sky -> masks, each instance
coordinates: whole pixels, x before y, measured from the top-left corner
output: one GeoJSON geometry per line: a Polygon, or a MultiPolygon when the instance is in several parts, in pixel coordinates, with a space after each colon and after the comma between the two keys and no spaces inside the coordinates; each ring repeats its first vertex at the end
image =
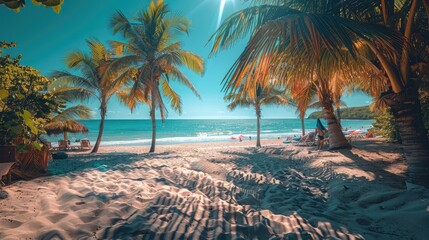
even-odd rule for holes
{"type": "MultiPolygon", "coordinates": [[[[106,43],[110,40],[120,40],[120,36],[114,36],[112,30],[108,24],[111,17],[118,9],[131,19],[140,10],[147,7],[151,0],[65,0],[60,13],[56,14],[52,9],[34,5],[28,0],[27,5],[18,14],[0,5],[0,40],[15,42],[18,47],[5,52],[14,56],[22,54],[21,64],[31,66],[39,70],[46,76],[56,70],[65,70],[64,59],[67,54],[76,50],[89,51],[84,40],[94,38],[106,43]]],[[[245,6],[241,0],[165,0],[173,14],[177,14],[187,17],[192,23],[189,36],[185,35],[180,39],[183,43],[182,47],[199,55],[205,59],[205,74],[200,76],[183,69],[200,93],[201,99],[197,98],[189,89],[178,84],[172,84],[174,89],[181,95],[183,108],[181,116],[170,108],[168,112],[168,119],[234,119],[255,118],[254,109],[248,108],[238,108],[232,112],[227,109],[227,103],[223,100],[224,94],[221,90],[221,82],[226,73],[244,48],[245,40],[239,42],[231,49],[222,51],[214,56],[209,57],[212,44],[207,41],[215,31],[219,22],[245,6]],[[220,18],[220,12],[222,4],[224,8],[220,18]]],[[[149,110],[147,106],[141,105],[132,112],[115,98],[111,98],[108,107],[107,119],[149,119],[149,110]]],[[[277,106],[265,106],[262,110],[262,118],[297,118],[294,107],[277,106]]],[[[361,93],[355,93],[343,98],[348,107],[368,105],[372,99],[361,93]]],[[[83,103],[94,110],[94,119],[98,118],[98,103],[95,98],[83,103]]]]}

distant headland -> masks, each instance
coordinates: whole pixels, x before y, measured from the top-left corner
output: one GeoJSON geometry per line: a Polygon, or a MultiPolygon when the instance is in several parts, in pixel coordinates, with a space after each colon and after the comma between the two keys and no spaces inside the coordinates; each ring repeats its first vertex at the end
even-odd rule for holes
{"type": "MultiPolygon", "coordinates": [[[[345,108],[341,109],[340,114],[342,119],[374,119],[376,116],[376,114],[370,111],[369,106],[362,106],[360,107],[353,107],[345,108]]],[[[323,114],[322,111],[315,111],[308,116],[309,119],[312,119],[323,118],[323,114]]]]}

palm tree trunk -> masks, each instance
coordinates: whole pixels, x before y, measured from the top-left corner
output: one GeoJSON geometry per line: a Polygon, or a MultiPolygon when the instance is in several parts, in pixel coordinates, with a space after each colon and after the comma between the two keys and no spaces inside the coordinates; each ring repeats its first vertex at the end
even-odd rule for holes
{"type": "Polygon", "coordinates": [[[104,126],[107,107],[106,104],[102,103],[101,107],[100,112],[101,117],[100,122],[98,136],[95,144],[91,152],[92,153],[97,153],[101,142],[104,129],[104,126]]]}
{"type": "Polygon", "coordinates": [[[302,136],[306,135],[305,134],[305,128],[304,119],[305,118],[301,117],[302,132],[302,136]]]}
{"type": "Polygon", "coordinates": [[[260,138],[260,124],[261,114],[261,110],[260,105],[256,104],[258,105],[255,105],[257,120],[257,136],[256,147],[261,147],[260,138]]]}
{"type": "Polygon", "coordinates": [[[151,147],[149,152],[151,153],[155,152],[156,138],[156,126],[155,109],[155,100],[153,96],[151,102],[152,100],[151,106],[150,115],[152,123],[152,138],[151,147]]]}
{"type": "Polygon", "coordinates": [[[150,150],[149,152],[151,153],[155,152],[156,138],[156,123],[155,114],[155,110],[151,110],[150,113],[152,124],[152,140],[150,150]]]}
{"type": "Polygon", "coordinates": [[[68,140],[68,134],[65,130],[63,134],[64,138],[64,141],[68,140]]]}
{"type": "Polygon", "coordinates": [[[340,128],[342,128],[341,123],[341,111],[340,107],[337,107],[336,112],[337,112],[338,122],[339,126],[340,124],[340,128]]]}
{"type": "Polygon", "coordinates": [[[392,93],[394,92],[385,93],[381,98],[391,109],[400,134],[405,155],[408,165],[407,177],[409,182],[427,187],[429,189],[429,142],[426,129],[424,125],[418,93],[417,89],[410,85],[407,89],[400,93],[392,93]]]}
{"type": "Polygon", "coordinates": [[[324,102],[323,105],[323,109],[324,117],[327,122],[328,126],[329,138],[329,148],[330,150],[339,149],[350,148],[351,146],[347,139],[345,137],[337,120],[335,116],[333,107],[331,102],[324,102]]]}

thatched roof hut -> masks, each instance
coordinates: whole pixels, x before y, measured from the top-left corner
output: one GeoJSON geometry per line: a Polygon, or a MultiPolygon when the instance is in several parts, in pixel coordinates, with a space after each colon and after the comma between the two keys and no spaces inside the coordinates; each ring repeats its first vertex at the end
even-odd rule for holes
{"type": "Polygon", "coordinates": [[[74,120],[67,120],[65,121],[55,121],[50,123],[46,125],[45,126],[44,128],[48,135],[55,135],[63,133],[64,135],[64,140],[67,140],[67,134],[68,132],[75,133],[86,133],[88,132],[88,128],[84,125],[78,121],[74,120]]]}

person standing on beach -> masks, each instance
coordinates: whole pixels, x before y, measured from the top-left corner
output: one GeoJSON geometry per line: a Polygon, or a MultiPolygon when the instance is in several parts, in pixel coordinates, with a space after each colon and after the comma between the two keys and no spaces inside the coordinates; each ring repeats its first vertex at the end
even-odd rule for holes
{"type": "Polygon", "coordinates": [[[323,148],[324,138],[324,136],[327,131],[328,130],[324,127],[319,118],[318,117],[315,131],[318,137],[318,140],[317,145],[319,150],[323,148]]]}

